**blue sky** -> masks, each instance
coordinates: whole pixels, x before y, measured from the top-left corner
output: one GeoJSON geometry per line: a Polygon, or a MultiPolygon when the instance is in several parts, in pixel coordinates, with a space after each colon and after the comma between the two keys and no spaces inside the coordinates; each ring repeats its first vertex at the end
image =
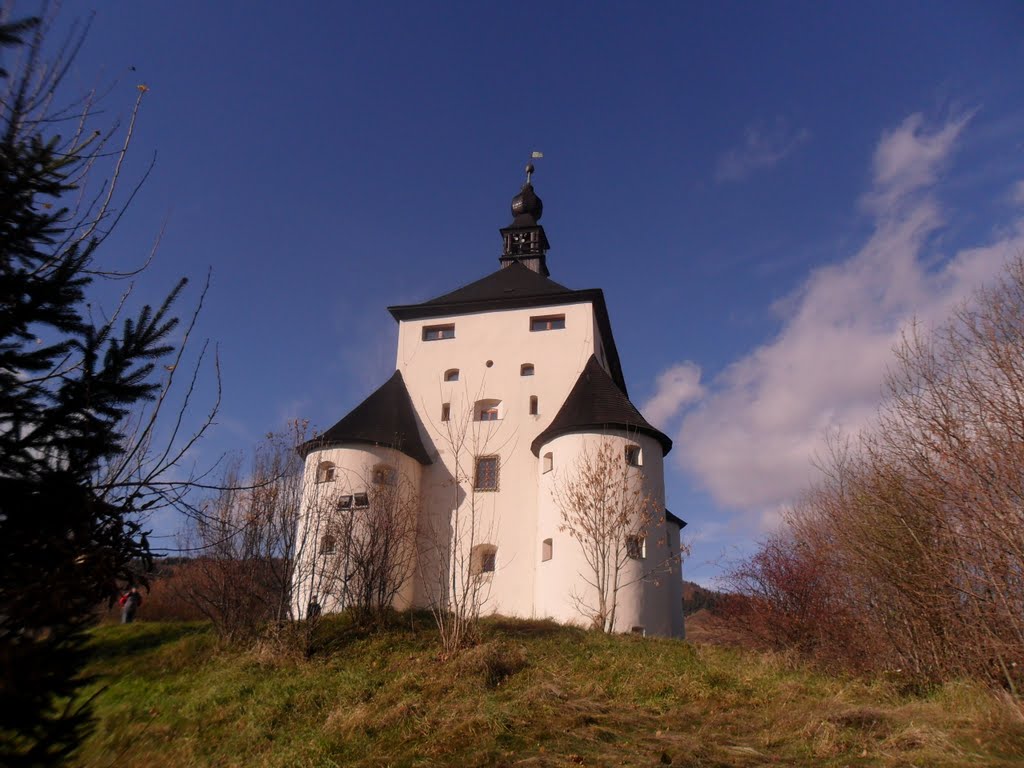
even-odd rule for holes
{"type": "MultiPolygon", "coordinates": [[[[812,474],[811,459],[828,427],[857,428],[871,418],[893,341],[910,316],[934,322],[1024,246],[1024,6],[1016,2],[786,3],[202,3],[104,2],[68,82],[73,90],[114,82],[103,106],[112,114],[128,112],[138,83],[148,84],[128,171],[137,175],[154,151],[158,162],[105,253],[119,265],[138,261],[167,221],[156,264],[136,286],[136,299],[156,298],[180,275],[214,277],[198,331],[219,343],[224,399],[217,426],[193,457],[200,462],[248,446],[296,415],[329,427],[393,371],[396,326],[384,307],[436,296],[495,270],[509,205],[531,150],[543,151],[534,182],[544,201],[552,278],[573,288],[604,288],[631,397],[674,438],[666,489],[670,508],[688,520],[694,551],[685,572],[710,583],[723,560],[748,551],[812,474]]],[[[60,23],[91,11],[85,3],[67,2],[60,23]]]]}

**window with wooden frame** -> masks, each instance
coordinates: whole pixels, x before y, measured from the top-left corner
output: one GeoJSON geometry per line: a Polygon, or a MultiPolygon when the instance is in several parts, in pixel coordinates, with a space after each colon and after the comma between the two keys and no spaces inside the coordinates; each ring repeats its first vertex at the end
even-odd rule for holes
{"type": "Polygon", "coordinates": [[[565,315],[549,315],[551,316],[530,317],[530,331],[533,332],[541,331],[560,330],[565,328],[565,315]]]}
{"type": "Polygon", "coordinates": [[[455,324],[445,324],[447,325],[425,326],[422,331],[422,340],[427,341],[442,340],[455,338],[455,324]]]}
{"type": "Polygon", "coordinates": [[[499,488],[499,456],[480,456],[476,460],[474,479],[474,490],[483,491],[497,491],[499,488]]]}
{"type": "Polygon", "coordinates": [[[501,401],[493,399],[478,400],[474,406],[474,419],[477,421],[496,421],[501,420],[502,416],[501,401]]]}

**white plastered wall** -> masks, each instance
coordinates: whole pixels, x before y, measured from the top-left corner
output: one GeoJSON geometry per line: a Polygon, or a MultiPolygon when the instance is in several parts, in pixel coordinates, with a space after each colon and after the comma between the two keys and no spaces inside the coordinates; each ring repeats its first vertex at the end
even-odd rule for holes
{"type": "Polygon", "coordinates": [[[643,464],[635,470],[637,479],[643,481],[643,490],[656,503],[656,521],[647,531],[645,559],[627,561],[621,575],[623,586],[618,593],[615,631],[624,633],[641,626],[648,635],[682,637],[681,588],[673,583],[679,579],[679,565],[673,561],[679,547],[672,549],[674,525],[668,525],[661,514],[664,509],[663,453],[660,444],[649,436],[617,430],[600,433],[571,433],[554,438],[540,448],[542,462],[538,470],[538,540],[552,539],[552,558],[544,563],[538,550],[536,561],[538,575],[536,584],[538,615],[569,623],[587,624],[580,602],[596,606],[596,589],[585,582],[595,579],[580,544],[562,529],[562,514],[554,496],[557,484],[563,482],[575,463],[588,452],[596,452],[604,441],[610,441],[616,454],[624,457],[627,444],[640,445],[643,464]],[[552,471],[544,472],[543,456],[550,452],[552,456],[552,471]]]}
{"type": "MultiPolygon", "coordinates": [[[[534,580],[539,546],[536,517],[538,460],[529,448],[534,438],[548,425],[564,401],[596,346],[592,304],[584,302],[567,305],[498,311],[400,322],[396,367],[401,370],[435,463],[425,469],[423,483],[424,530],[443,531],[457,508],[464,522],[475,505],[478,522],[474,542],[497,545],[496,570],[490,580],[483,611],[526,617],[536,616],[534,580]],[[500,490],[466,494],[471,487],[474,455],[500,455],[500,490]],[[473,405],[481,399],[501,400],[501,421],[481,422],[470,419],[473,405]],[[530,331],[531,317],[565,315],[565,329],[530,331]],[[454,324],[456,338],[423,341],[423,327],[454,324]],[[441,421],[442,403],[449,403],[451,418],[447,425],[441,421]],[[445,371],[459,369],[458,382],[444,382],[445,371]],[[529,414],[530,396],[538,397],[538,415],[529,414]],[[535,366],[533,376],[521,376],[523,363],[535,366]],[[456,451],[451,438],[465,443],[456,451]],[[455,483],[456,473],[467,480],[455,483]]],[[[436,592],[438,557],[424,559],[424,581],[417,590],[416,603],[424,606],[436,592]]],[[[424,542],[420,548],[427,552],[436,548],[436,542],[424,542]]]]}
{"type": "MultiPolygon", "coordinates": [[[[399,451],[386,447],[354,444],[346,447],[331,447],[311,451],[305,458],[303,493],[298,531],[292,608],[294,617],[305,617],[311,600],[315,599],[325,613],[342,609],[341,584],[338,576],[344,568],[344,543],[341,534],[349,523],[341,518],[346,515],[354,515],[352,523],[359,525],[359,509],[338,510],[336,506],[340,496],[372,491],[373,468],[382,465],[393,467],[396,472],[395,483],[408,484],[409,496],[419,496],[422,491],[422,467],[417,461],[399,451]],[[325,462],[335,464],[335,475],[332,481],[317,482],[318,467],[325,462]],[[320,551],[324,535],[335,535],[337,543],[336,553],[328,556],[320,551]]],[[[395,608],[400,610],[413,605],[417,564],[412,562],[408,577],[396,596],[395,608]]]]}

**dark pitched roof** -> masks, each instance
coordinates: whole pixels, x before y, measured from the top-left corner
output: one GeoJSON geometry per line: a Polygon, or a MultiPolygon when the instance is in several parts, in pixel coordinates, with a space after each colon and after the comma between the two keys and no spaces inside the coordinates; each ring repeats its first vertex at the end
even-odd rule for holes
{"type": "Polygon", "coordinates": [[[320,436],[303,444],[299,449],[303,456],[316,449],[352,443],[360,443],[391,447],[404,453],[422,464],[427,465],[433,463],[422,443],[411,399],[400,371],[396,370],[393,376],[338,422],[320,436]]]}
{"type": "Polygon", "coordinates": [[[562,434],[595,430],[611,427],[617,427],[651,436],[660,443],[666,455],[672,448],[672,440],[650,424],[646,420],[592,354],[586,365],[562,406],[548,427],[536,437],[531,446],[533,453],[538,456],[540,447],[553,438],[562,434]]]}
{"type": "Polygon", "coordinates": [[[498,270],[476,281],[424,303],[427,306],[501,299],[548,296],[560,294],[573,294],[572,290],[518,263],[514,263],[498,270]]]}
{"type": "Polygon", "coordinates": [[[666,508],[665,511],[666,520],[671,523],[675,524],[681,529],[687,525],[687,522],[683,520],[666,508]]]}
{"type": "Polygon", "coordinates": [[[572,290],[531,270],[519,263],[512,263],[476,281],[441,296],[419,304],[390,306],[388,310],[397,321],[466,314],[495,310],[512,309],[588,302],[592,303],[613,378],[620,389],[627,392],[602,290],[598,289],[572,290]]]}

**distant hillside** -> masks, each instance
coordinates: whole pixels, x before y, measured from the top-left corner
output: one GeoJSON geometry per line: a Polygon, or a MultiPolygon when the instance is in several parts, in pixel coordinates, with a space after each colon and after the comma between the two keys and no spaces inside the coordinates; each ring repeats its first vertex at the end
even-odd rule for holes
{"type": "Polygon", "coordinates": [[[723,599],[724,593],[709,589],[690,581],[683,580],[683,614],[688,616],[702,610],[713,610],[723,599]]]}

